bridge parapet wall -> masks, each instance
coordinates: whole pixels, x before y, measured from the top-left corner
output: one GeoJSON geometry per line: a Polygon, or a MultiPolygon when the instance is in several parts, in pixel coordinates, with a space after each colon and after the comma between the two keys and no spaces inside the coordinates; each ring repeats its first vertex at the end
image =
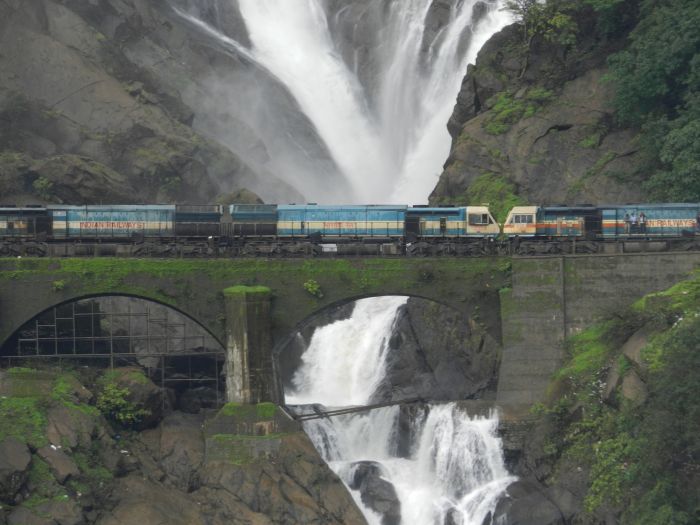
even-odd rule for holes
{"type": "Polygon", "coordinates": [[[647,294],[666,289],[684,278],[692,271],[700,266],[700,253],[657,253],[529,258],[513,258],[512,289],[501,292],[501,311],[504,348],[500,372],[497,398],[499,405],[516,404],[527,405],[544,400],[552,375],[563,363],[565,356],[563,340],[599,320],[613,315],[647,294]]]}

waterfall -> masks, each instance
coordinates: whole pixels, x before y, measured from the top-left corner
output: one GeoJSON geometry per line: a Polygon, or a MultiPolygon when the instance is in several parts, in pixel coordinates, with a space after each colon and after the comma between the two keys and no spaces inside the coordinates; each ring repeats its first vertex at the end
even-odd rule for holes
{"type": "MultiPolygon", "coordinates": [[[[411,421],[408,452],[399,450],[399,431],[400,409],[397,405],[367,412],[305,422],[305,430],[323,457],[348,487],[370,524],[390,523],[364,502],[361,492],[354,489],[358,469],[368,465],[379,473],[380,483],[390,483],[399,503],[401,522],[405,525],[442,525],[446,523],[482,525],[505,489],[513,480],[505,469],[500,440],[496,435],[498,421],[495,415],[485,418],[470,418],[454,403],[428,406],[411,421]]],[[[292,381],[293,386],[286,396],[288,404],[318,403],[328,406],[368,404],[384,377],[389,341],[399,308],[407,302],[405,297],[384,297],[358,301],[350,318],[317,329],[292,381]]]]}
{"type": "MultiPolygon", "coordinates": [[[[248,34],[248,47],[230,38],[224,28],[213,28],[201,20],[194,20],[197,26],[270,74],[286,89],[315,130],[344,183],[329,183],[329,179],[336,180],[327,163],[317,167],[304,161],[304,155],[291,155],[300,137],[308,134],[286,126],[281,121],[278,127],[256,125],[255,115],[245,115],[245,109],[236,109],[249,126],[257,129],[268,148],[270,170],[293,185],[309,199],[318,202],[330,202],[339,198],[333,187],[342,187],[343,200],[350,203],[425,203],[449,154],[450,138],[446,128],[468,63],[474,62],[477,52],[490,36],[510,22],[511,16],[501,9],[503,0],[464,0],[449,2],[433,0],[365,0],[361,2],[338,2],[334,0],[207,0],[216,4],[236,2],[248,34]]],[[[244,97],[248,90],[239,90],[232,79],[231,90],[244,97]]],[[[189,14],[182,14],[192,22],[197,10],[192,8],[189,14]]],[[[251,102],[251,108],[259,108],[260,101],[251,102]]],[[[188,0],[195,5],[205,0],[188,0]]]]}

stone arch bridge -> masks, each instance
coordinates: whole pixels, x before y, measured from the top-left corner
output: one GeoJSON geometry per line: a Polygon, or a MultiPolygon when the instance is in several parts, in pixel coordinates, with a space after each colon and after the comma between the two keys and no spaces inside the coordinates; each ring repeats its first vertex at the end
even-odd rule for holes
{"type": "Polygon", "coordinates": [[[700,265],[700,253],[659,253],[529,258],[391,258],[315,259],[153,260],[100,258],[84,259],[0,259],[0,347],[24,324],[51,306],[87,297],[105,295],[128,295],[160,302],[177,310],[199,323],[227,349],[227,392],[229,399],[242,402],[282,401],[275,375],[273,353],[309,318],[326,309],[362,298],[383,295],[407,295],[439,302],[480,323],[492,337],[504,344],[498,391],[498,402],[530,404],[542,398],[551,373],[559,367],[563,358],[561,341],[604,314],[625,306],[644,294],[669,287],[700,265]]]}

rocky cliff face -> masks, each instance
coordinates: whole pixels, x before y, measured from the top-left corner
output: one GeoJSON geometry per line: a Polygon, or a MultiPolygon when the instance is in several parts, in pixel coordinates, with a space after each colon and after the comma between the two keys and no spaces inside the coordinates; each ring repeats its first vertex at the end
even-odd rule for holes
{"type": "Polygon", "coordinates": [[[239,71],[250,67],[234,56],[210,44],[163,1],[98,0],[90,2],[68,0],[0,1],[0,71],[0,195],[4,202],[95,202],[213,202],[218,195],[246,188],[272,198],[293,198],[299,195],[258,165],[253,169],[247,159],[265,155],[263,147],[245,123],[229,118],[228,125],[238,130],[240,152],[235,153],[208,137],[208,126],[194,127],[195,115],[206,118],[207,112],[203,105],[211,85],[204,83],[220,70],[239,71]]]}
{"type": "Polygon", "coordinates": [[[163,523],[188,525],[300,523],[319,524],[362,524],[366,522],[342,483],[322,460],[299,426],[280,413],[272,403],[253,406],[227,405],[216,414],[187,414],[162,410],[160,390],[136,369],[122,369],[102,377],[97,388],[86,389],[74,374],[16,368],[0,372],[0,525],[133,525],[163,523]],[[113,416],[137,415],[136,407],[149,417],[139,418],[138,425],[150,427],[137,432],[107,421],[96,407],[113,416]],[[124,387],[129,390],[126,405],[110,404],[124,387]],[[118,390],[106,390],[106,376],[117,386],[118,390]]]}
{"type": "Polygon", "coordinates": [[[522,26],[514,24],[493,36],[480,52],[475,65],[469,66],[455,109],[448,126],[453,139],[452,150],[438,184],[430,197],[431,203],[476,203],[488,200],[518,200],[533,204],[627,202],[644,200],[644,196],[633,178],[641,161],[636,148],[634,131],[616,127],[611,106],[612,86],[605,81],[605,58],[621,44],[599,41],[594,37],[595,17],[584,11],[577,20],[579,26],[578,41],[573,48],[535,38],[528,50],[524,44],[522,26]]]}

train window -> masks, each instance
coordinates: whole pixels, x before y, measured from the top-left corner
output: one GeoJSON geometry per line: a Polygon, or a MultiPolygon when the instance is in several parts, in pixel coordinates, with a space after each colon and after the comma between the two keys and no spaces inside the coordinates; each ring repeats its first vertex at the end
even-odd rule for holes
{"type": "Polygon", "coordinates": [[[514,216],[514,220],[513,222],[517,224],[531,224],[535,221],[533,221],[533,216],[531,215],[516,215],[514,216]]]}
{"type": "Polygon", "coordinates": [[[469,225],[486,225],[490,223],[488,214],[469,214],[469,225]]]}

